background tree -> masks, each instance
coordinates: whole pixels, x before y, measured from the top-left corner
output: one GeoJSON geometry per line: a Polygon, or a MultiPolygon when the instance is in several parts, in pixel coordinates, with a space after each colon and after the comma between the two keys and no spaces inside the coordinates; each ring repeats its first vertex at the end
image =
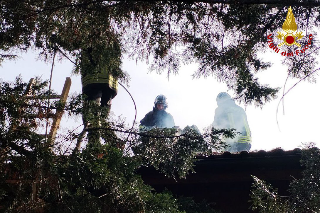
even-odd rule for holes
{"type": "MultiPolygon", "coordinates": [[[[0,59],[5,59],[11,51],[18,48],[24,50],[33,47],[39,48],[46,59],[54,54],[52,47],[55,43],[63,57],[68,55],[76,60],[75,71],[79,66],[79,50],[107,43],[115,37],[120,39],[123,54],[128,54],[137,59],[151,60],[151,68],[160,73],[165,70],[168,74],[177,73],[181,62],[199,62],[199,67],[193,76],[198,77],[214,74],[218,80],[226,83],[230,89],[235,91],[239,100],[250,103],[261,105],[275,96],[278,89],[271,88],[266,85],[260,85],[255,74],[271,66],[270,62],[265,62],[258,57],[258,53],[268,49],[266,38],[269,33],[273,33],[282,26],[286,16],[288,7],[288,1],[265,1],[253,2],[247,0],[243,2],[235,1],[218,2],[214,1],[197,2],[191,1],[96,1],[88,0],[66,1],[43,1],[39,0],[14,2],[6,0],[1,2],[1,16],[0,47],[4,52],[0,59]],[[51,39],[54,33],[56,39],[51,39]]],[[[316,1],[309,1],[305,3],[298,1],[290,1],[299,27],[307,34],[315,33],[311,30],[318,28],[319,6],[316,1]]],[[[294,57],[285,57],[283,63],[288,64],[288,76],[298,78],[310,77],[315,65],[315,50],[314,39],[307,53],[294,57]]],[[[286,51],[295,52],[296,46],[287,47],[286,51]]],[[[306,36],[301,42],[302,47],[308,42],[306,36]]]]}
{"type": "Polygon", "coordinates": [[[270,185],[261,180],[254,176],[254,181],[253,188],[250,195],[253,203],[252,208],[253,210],[257,210],[260,212],[277,212],[281,213],[294,212],[320,212],[320,192],[319,188],[320,180],[319,170],[320,154],[320,150],[312,145],[308,145],[310,146],[302,151],[301,165],[304,169],[302,173],[302,179],[294,179],[290,184],[289,191],[290,195],[286,197],[279,195],[276,190],[270,185]]]}
{"type": "MultiPolygon", "coordinates": [[[[223,131],[202,135],[190,130],[180,136],[175,136],[175,131],[171,129],[158,129],[148,133],[139,133],[137,129],[127,128],[122,121],[112,119],[105,121],[101,128],[86,128],[85,132],[102,135],[96,141],[92,141],[79,152],[73,150],[78,140],[88,141],[87,135],[70,130],[56,138],[55,142],[52,147],[43,133],[47,122],[47,116],[63,106],[58,102],[48,104],[46,98],[49,94],[46,88],[46,83],[38,79],[30,94],[40,98],[32,99],[25,94],[27,84],[18,79],[13,83],[1,82],[0,87],[0,155],[0,209],[4,212],[34,212],[38,211],[53,212],[149,212],[185,212],[189,207],[196,211],[205,208],[207,212],[214,212],[208,204],[191,202],[187,205],[188,198],[179,198],[179,202],[170,192],[157,193],[149,186],[144,183],[137,171],[143,166],[153,166],[168,176],[176,178],[183,178],[193,169],[196,153],[207,154],[212,147],[219,147],[219,136],[226,134],[233,136],[232,131],[223,131]],[[141,136],[148,138],[150,142],[145,145],[141,140],[141,136]],[[133,155],[132,150],[139,150],[138,154],[133,155]],[[123,144],[127,145],[123,151],[123,144]]],[[[70,99],[64,109],[68,112],[68,116],[81,115],[87,110],[83,104],[84,97],[80,95],[70,99]]],[[[100,114],[107,113],[107,109],[93,104],[90,110],[94,114],[100,114]]],[[[51,90],[50,94],[54,94],[51,90]]]]}
{"type": "MultiPolygon", "coordinates": [[[[160,73],[166,71],[168,75],[178,72],[181,62],[199,62],[199,67],[193,76],[198,77],[214,74],[218,80],[226,83],[228,87],[236,92],[238,99],[248,104],[253,102],[258,105],[262,105],[276,95],[277,90],[260,84],[254,74],[272,66],[258,57],[258,53],[268,49],[266,36],[281,27],[287,14],[287,2],[259,1],[259,4],[247,0],[243,4],[236,1],[229,1],[225,3],[207,2],[155,1],[95,1],[89,0],[64,1],[48,0],[17,1],[5,0],[0,2],[0,45],[1,51],[0,60],[13,58],[16,50],[40,49],[44,60],[54,57],[56,52],[62,58],[67,57],[75,63],[74,72],[79,71],[80,57],[81,50],[119,40],[122,54],[128,54],[137,59],[151,61],[151,68],[160,73]]],[[[27,211],[43,208],[49,211],[55,209],[66,211],[89,209],[104,211],[155,211],[162,212],[170,208],[170,212],[180,211],[177,202],[168,193],[160,194],[151,193],[151,188],[143,184],[136,171],[142,165],[153,165],[162,171],[173,176],[184,176],[192,167],[193,157],[197,151],[214,146],[218,143],[216,130],[201,136],[192,133],[173,138],[171,131],[158,132],[154,135],[142,135],[150,138],[149,142],[160,148],[156,150],[141,150],[140,156],[132,157],[123,154],[114,144],[126,143],[151,149],[150,146],[141,145],[139,135],[135,131],[128,137],[111,137],[110,131],[131,132],[119,123],[112,123],[106,128],[87,129],[87,131],[101,131],[103,136],[101,143],[94,143],[79,153],[75,152],[68,158],[58,158],[45,143],[45,139],[36,131],[47,115],[41,118],[41,111],[48,105],[41,103],[34,103],[27,111],[23,111],[25,103],[23,97],[26,85],[19,81],[14,87],[6,84],[1,85],[1,170],[5,171],[9,164],[11,169],[1,174],[1,200],[7,204],[7,211],[27,211]],[[177,142],[173,152],[167,152],[168,148],[162,144],[163,140],[177,142]],[[15,174],[19,184],[11,185],[6,182],[15,174]],[[172,170],[175,166],[166,160],[171,159],[180,166],[178,170],[172,170]],[[163,150],[168,154],[165,159],[161,158],[163,150]],[[171,155],[182,156],[179,160],[171,155]],[[31,184],[20,180],[31,180],[31,184]],[[194,146],[195,140],[201,144],[194,146]],[[35,113],[40,119],[33,117],[35,113]]],[[[292,0],[293,11],[300,28],[308,34],[315,34],[312,30],[318,28],[319,6],[316,1],[310,1],[306,4],[292,0]]],[[[311,75],[315,65],[315,38],[308,53],[284,59],[284,63],[288,65],[288,76],[302,79],[311,75]]],[[[72,102],[66,109],[73,113],[82,113],[84,110],[79,102],[72,102]]],[[[73,142],[79,138],[79,134],[69,134],[62,140],[64,144],[73,142]]],[[[123,71],[119,70],[118,77],[123,80],[127,80],[123,71]]],[[[39,86],[38,93],[49,94],[39,86]]],[[[296,47],[287,47],[286,51],[294,51],[296,47]]],[[[301,42],[302,46],[308,42],[306,37],[301,42]]],[[[233,134],[227,131],[219,134],[233,134]]]]}

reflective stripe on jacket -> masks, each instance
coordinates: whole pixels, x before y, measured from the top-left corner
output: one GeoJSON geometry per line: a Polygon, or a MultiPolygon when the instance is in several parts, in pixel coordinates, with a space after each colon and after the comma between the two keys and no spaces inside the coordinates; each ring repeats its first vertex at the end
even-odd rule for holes
{"type": "MultiPolygon", "coordinates": [[[[245,115],[243,115],[245,114],[241,115],[243,123],[243,126],[245,130],[245,134],[243,131],[242,134],[243,135],[238,135],[234,138],[236,138],[236,143],[251,143],[251,135],[250,131],[245,115]]],[[[232,114],[236,112],[236,110],[231,110],[234,112],[227,114],[230,127],[231,128],[235,128],[236,130],[236,127],[234,119],[234,114],[232,114]]],[[[231,109],[233,109],[232,107],[231,109]]]]}
{"type": "Polygon", "coordinates": [[[118,90],[118,83],[116,78],[115,78],[106,71],[106,72],[95,74],[89,74],[81,78],[82,83],[82,87],[85,87],[86,85],[98,83],[105,83],[109,85],[110,89],[112,89],[116,91],[118,90]]]}

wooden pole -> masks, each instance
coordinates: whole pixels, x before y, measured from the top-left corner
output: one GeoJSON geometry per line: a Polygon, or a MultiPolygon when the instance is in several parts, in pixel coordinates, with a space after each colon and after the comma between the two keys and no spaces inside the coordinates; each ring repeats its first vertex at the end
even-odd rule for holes
{"type": "Polygon", "coordinates": [[[71,78],[67,76],[64,86],[60,99],[61,105],[62,103],[61,109],[57,109],[55,116],[54,115],[52,126],[49,134],[48,141],[50,146],[53,146],[55,140],[56,134],[60,124],[62,116],[64,112],[64,108],[69,92],[71,85],[71,78]]]}

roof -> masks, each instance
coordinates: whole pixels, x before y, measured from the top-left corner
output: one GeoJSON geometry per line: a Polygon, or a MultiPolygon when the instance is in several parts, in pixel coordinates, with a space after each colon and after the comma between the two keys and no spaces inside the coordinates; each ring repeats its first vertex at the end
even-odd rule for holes
{"type": "Polygon", "coordinates": [[[217,203],[213,208],[225,212],[253,212],[248,208],[250,207],[249,198],[250,192],[253,181],[252,175],[256,176],[260,179],[264,180],[277,188],[280,195],[288,195],[287,190],[290,182],[295,178],[301,177],[302,168],[300,164],[301,152],[300,148],[289,151],[285,151],[281,149],[276,149],[268,152],[262,150],[255,152],[244,152],[233,154],[227,152],[218,155],[204,156],[197,156],[198,161],[195,164],[195,173],[187,175],[186,179],[180,179],[176,181],[172,178],[168,178],[161,174],[153,168],[142,168],[140,172],[145,182],[153,187],[159,192],[166,188],[173,192],[177,196],[184,195],[182,196],[192,197],[197,201],[207,200],[210,203],[217,203]]]}

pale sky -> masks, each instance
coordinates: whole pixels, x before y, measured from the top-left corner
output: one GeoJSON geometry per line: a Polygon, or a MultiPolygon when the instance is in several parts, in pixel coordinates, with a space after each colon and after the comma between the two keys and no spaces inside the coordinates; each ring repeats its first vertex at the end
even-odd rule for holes
{"type": "MultiPolygon", "coordinates": [[[[192,79],[191,75],[197,68],[196,64],[181,67],[178,76],[171,75],[168,81],[166,73],[159,75],[155,73],[148,73],[148,67],[145,63],[132,61],[125,58],[123,62],[123,69],[129,73],[131,77],[129,90],[137,105],[137,122],[141,121],[145,114],[152,110],[154,100],[157,95],[162,94],[166,96],[169,104],[167,111],[173,116],[176,126],[183,128],[187,125],[197,125],[201,131],[213,122],[215,109],[217,105],[215,100],[218,93],[225,91],[234,97],[234,93],[227,90],[225,83],[220,83],[213,77],[197,79],[192,79]]],[[[284,114],[282,104],[280,104],[278,115],[278,127],[276,117],[276,109],[283,90],[279,93],[278,98],[264,105],[262,109],[251,105],[246,107],[241,105],[246,111],[250,128],[252,133],[252,150],[269,150],[280,147],[286,150],[290,150],[301,146],[302,142],[315,142],[319,145],[319,123],[320,119],[319,100],[320,83],[315,83],[302,82],[291,91],[284,99],[284,114]]],[[[42,76],[42,79],[49,79],[51,67],[51,63],[46,64],[36,59],[36,55],[31,52],[27,54],[22,54],[20,59],[10,62],[4,62],[0,68],[0,78],[4,81],[12,81],[20,74],[27,83],[31,77],[42,76]]],[[[286,67],[281,66],[279,55],[269,50],[263,57],[267,60],[274,63],[272,67],[257,75],[261,83],[283,88],[287,72],[286,67]]],[[[67,60],[55,63],[52,82],[52,87],[57,93],[61,93],[66,76],[71,76],[72,82],[70,94],[74,92],[81,92],[80,76],[72,74],[73,64],[67,60]]],[[[126,121],[131,127],[135,114],[134,106],[130,97],[120,85],[118,94],[113,101],[112,110],[116,116],[126,117],[126,121]]],[[[77,121],[64,117],[62,128],[72,128],[78,126],[81,119],[77,121]]],[[[286,87],[288,89],[299,80],[295,79],[289,81],[286,87]]]]}

